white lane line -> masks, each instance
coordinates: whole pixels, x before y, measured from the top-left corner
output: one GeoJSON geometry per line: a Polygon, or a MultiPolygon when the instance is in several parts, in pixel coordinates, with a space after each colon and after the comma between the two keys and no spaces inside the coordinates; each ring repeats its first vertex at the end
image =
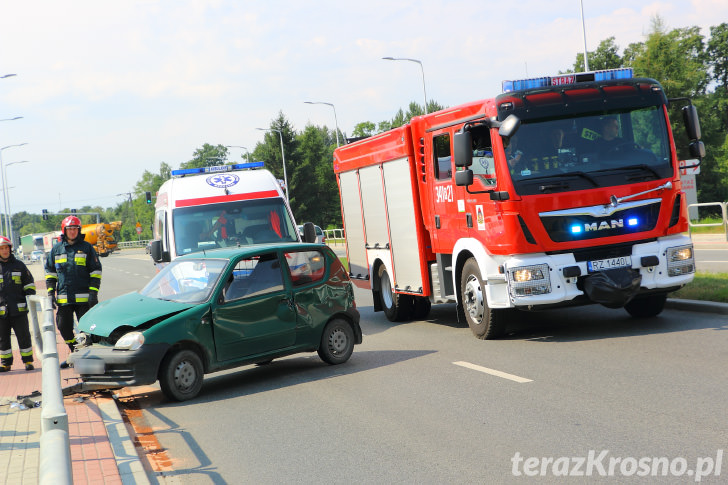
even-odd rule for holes
{"type": "Polygon", "coordinates": [[[495,376],[514,381],[520,383],[524,383],[531,382],[533,380],[522,377],[500,371],[484,367],[470,363],[461,361],[453,362],[453,364],[495,376]]]}

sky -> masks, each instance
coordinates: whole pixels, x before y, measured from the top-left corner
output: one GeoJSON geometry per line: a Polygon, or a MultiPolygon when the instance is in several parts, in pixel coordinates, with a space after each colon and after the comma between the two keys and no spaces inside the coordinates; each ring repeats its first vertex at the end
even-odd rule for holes
{"type": "MultiPolygon", "coordinates": [[[[102,1],[94,0],[5,0],[0,6],[0,75],[17,74],[0,80],[0,121],[22,115],[22,119],[0,122],[0,147],[28,143],[0,151],[7,178],[10,211],[36,213],[89,206],[113,207],[124,201],[146,170],[157,173],[163,161],[174,168],[193,157],[193,152],[205,143],[244,146],[251,152],[266,134],[256,127],[268,127],[281,111],[298,132],[310,124],[334,128],[335,118],[342,133],[350,134],[359,122],[388,120],[412,101],[423,102],[424,96],[448,107],[500,94],[501,80],[548,75],[571,67],[584,46],[580,0],[418,0],[319,1],[147,0],[102,1]],[[419,59],[423,67],[413,62],[381,60],[386,56],[419,59]],[[335,106],[309,104],[304,101],[331,103],[335,106]]],[[[661,16],[668,29],[699,26],[707,39],[710,27],[728,21],[728,0],[665,0],[653,2],[582,0],[587,49],[594,51],[601,41],[613,35],[620,49],[644,40],[655,14],[661,16]]],[[[244,149],[230,148],[230,161],[241,160],[244,149]]],[[[287,153],[286,165],[296,164],[295,157],[287,153]]]]}

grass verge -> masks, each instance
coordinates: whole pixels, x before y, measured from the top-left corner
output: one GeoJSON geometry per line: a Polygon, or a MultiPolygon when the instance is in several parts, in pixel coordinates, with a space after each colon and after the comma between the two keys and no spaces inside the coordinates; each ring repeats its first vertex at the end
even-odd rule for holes
{"type": "Polygon", "coordinates": [[[675,298],[712,301],[724,303],[728,303],[728,273],[712,273],[700,271],[696,273],[694,280],[692,282],[676,292],[670,294],[669,297],[675,298]]]}

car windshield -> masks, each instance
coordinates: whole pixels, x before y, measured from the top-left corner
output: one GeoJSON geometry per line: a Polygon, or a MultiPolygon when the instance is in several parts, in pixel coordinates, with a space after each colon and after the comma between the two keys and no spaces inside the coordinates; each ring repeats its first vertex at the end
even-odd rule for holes
{"type": "Polygon", "coordinates": [[[144,296],[183,303],[202,303],[209,298],[222,272],[228,263],[228,260],[212,259],[182,259],[171,262],[150,281],[139,293],[144,296]]]}
{"type": "Polygon", "coordinates": [[[213,248],[276,242],[298,242],[298,236],[284,202],[280,197],[260,200],[251,200],[178,208],[173,211],[173,223],[177,256],[213,248]]]}

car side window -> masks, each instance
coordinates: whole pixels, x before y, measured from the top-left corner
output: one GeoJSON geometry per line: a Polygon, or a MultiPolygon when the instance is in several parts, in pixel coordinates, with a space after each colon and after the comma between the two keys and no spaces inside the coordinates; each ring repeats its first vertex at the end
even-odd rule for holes
{"type": "Polygon", "coordinates": [[[224,291],[224,297],[225,301],[235,300],[244,297],[252,297],[283,290],[284,288],[280,262],[276,254],[267,254],[246,258],[238,262],[232,274],[224,291]]]}
{"type": "Polygon", "coordinates": [[[325,274],[325,257],[320,251],[297,251],[295,252],[288,252],[284,253],[288,266],[290,278],[294,286],[298,286],[322,280],[325,274]]]}

